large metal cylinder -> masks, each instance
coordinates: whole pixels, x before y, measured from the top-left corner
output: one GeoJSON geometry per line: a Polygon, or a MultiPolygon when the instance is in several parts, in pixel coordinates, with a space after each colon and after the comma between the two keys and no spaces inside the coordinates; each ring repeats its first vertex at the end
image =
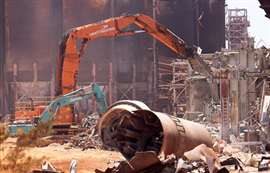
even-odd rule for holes
{"type": "Polygon", "coordinates": [[[181,157],[185,151],[191,150],[198,145],[205,144],[210,147],[212,146],[212,140],[210,134],[202,125],[186,120],[168,115],[164,113],[151,111],[144,103],[137,101],[121,101],[112,106],[111,106],[101,119],[99,125],[99,132],[104,144],[118,149],[126,159],[130,159],[134,156],[136,152],[150,151],[154,151],[158,154],[162,154],[167,155],[174,154],[179,157],[181,157]]]}

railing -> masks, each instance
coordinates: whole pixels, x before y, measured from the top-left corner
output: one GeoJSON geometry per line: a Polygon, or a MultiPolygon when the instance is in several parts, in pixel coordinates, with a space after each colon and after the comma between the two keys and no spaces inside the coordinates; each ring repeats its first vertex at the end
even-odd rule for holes
{"type": "Polygon", "coordinates": [[[23,111],[30,110],[37,106],[47,106],[51,101],[55,99],[55,97],[47,96],[45,97],[33,97],[29,98],[25,97],[24,98],[22,97],[18,99],[15,103],[15,111],[23,111]]]}

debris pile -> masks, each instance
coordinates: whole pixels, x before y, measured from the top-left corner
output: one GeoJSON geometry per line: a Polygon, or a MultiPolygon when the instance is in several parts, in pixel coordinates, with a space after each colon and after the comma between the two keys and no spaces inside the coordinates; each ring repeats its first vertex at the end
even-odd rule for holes
{"type": "Polygon", "coordinates": [[[92,113],[92,114],[85,116],[86,117],[82,119],[82,123],[81,124],[82,128],[89,129],[95,128],[98,122],[98,120],[100,117],[98,113],[92,113]]]}
{"type": "Polygon", "coordinates": [[[63,171],[59,170],[58,170],[48,161],[43,161],[42,166],[41,164],[41,169],[37,169],[32,171],[32,173],[64,173],[63,171]]]}
{"type": "Polygon", "coordinates": [[[92,148],[99,149],[103,148],[103,146],[101,140],[98,135],[97,135],[95,131],[96,131],[94,127],[93,129],[89,129],[76,135],[76,136],[71,137],[70,144],[71,142],[71,147],[77,148],[81,148],[83,150],[91,149],[92,148]]]}
{"type": "Polygon", "coordinates": [[[163,154],[158,155],[154,151],[141,152],[137,152],[134,157],[129,160],[122,161],[111,163],[105,171],[95,170],[96,173],[141,173],[145,172],[150,173],[185,173],[189,172],[196,173],[218,173],[241,172],[252,172],[269,171],[270,159],[269,155],[256,154],[248,153],[244,153],[239,150],[233,149],[230,145],[226,144],[222,141],[218,141],[213,148],[208,147],[204,144],[199,145],[193,149],[184,153],[182,157],[177,157],[173,154],[167,156],[161,155],[163,154]]]}
{"type": "Polygon", "coordinates": [[[269,166],[270,164],[268,155],[263,154],[262,150],[252,150],[253,153],[250,152],[252,147],[262,146],[262,142],[253,141],[243,142],[243,139],[239,139],[232,135],[229,136],[231,144],[229,144],[225,141],[220,139],[220,131],[221,124],[217,123],[203,122],[207,129],[199,124],[175,117],[162,113],[152,111],[141,103],[132,101],[122,101],[111,107],[101,118],[99,126],[99,131],[103,142],[109,144],[120,151],[126,160],[117,162],[110,166],[104,171],[96,170],[96,173],[140,173],[144,172],[151,173],[183,173],[187,172],[208,173],[247,172],[265,170],[270,170],[269,166]],[[212,140],[211,135],[216,140],[212,140]],[[247,148],[249,152],[245,153],[247,148]],[[258,152],[258,156],[254,155],[258,152]],[[151,137],[154,137],[154,142],[151,137]],[[154,145],[158,142],[159,145],[154,145]]]}
{"type": "MultiPolygon", "coordinates": [[[[205,157],[200,155],[202,153],[192,153],[192,160],[185,158],[181,158],[177,159],[177,157],[173,154],[166,156],[168,157],[159,156],[154,152],[148,151],[150,152],[137,152],[133,158],[129,161],[125,161],[115,162],[114,165],[109,166],[105,171],[95,170],[96,173],[135,173],[139,172],[156,173],[175,173],[194,172],[205,173],[203,172],[217,173],[219,170],[224,172],[224,168],[217,168],[214,163],[214,158],[209,156],[205,157]],[[202,160],[200,160],[199,157],[202,157],[202,160]],[[193,158],[197,156],[198,158],[193,158]]],[[[190,152],[198,152],[193,150],[190,152]]],[[[203,146],[207,148],[204,144],[203,146]]]]}
{"type": "Polygon", "coordinates": [[[71,137],[71,139],[69,142],[71,143],[71,147],[77,147],[82,149],[83,150],[91,149],[92,148],[99,149],[103,148],[103,145],[100,138],[96,132],[96,127],[99,117],[99,115],[95,113],[93,113],[82,120],[82,132],[78,134],[75,136],[71,137]]]}

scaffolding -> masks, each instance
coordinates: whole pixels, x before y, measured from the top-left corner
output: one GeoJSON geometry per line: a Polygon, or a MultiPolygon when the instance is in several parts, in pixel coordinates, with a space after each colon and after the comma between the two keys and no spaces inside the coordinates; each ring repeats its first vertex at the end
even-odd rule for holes
{"type": "MultiPolygon", "coordinates": [[[[172,79],[172,74],[173,72],[171,64],[172,63],[172,59],[168,57],[164,57],[160,56],[159,59],[158,64],[157,68],[158,66],[158,91],[157,98],[159,103],[165,103],[168,105],[168,104],[170,101],[170,86],[172,79]]],[[[170,109],[171,108],[167,107],[166,109],[170,109]]]]}
{"type": "Polygon", "coordinates": [[[227,22],[226,31],[226,35],[228,43],[228,49],[231,50],[237,50],[248,46],[249,42],[248,28],[250,25],[249,21],[248,20],[247,9],[229,9],[228,11],[227,22]]]}
{"type": "Polygon", "coordinates": [[[164,58],[160,58],[159,64],[159,68],[158,73],[159,71],[159,79],[158,86],[159,92],[158,94],[159,102],[166,103],[167,103],[169,111],[172,115],[180,117],[183,116],[186,110],[186,103],[187,99],[185,89],[185,82],[188,76],[189,66],[188,62],[185,60],[165,60],[164,58]]]}
{"type": "Polygon", "coordinates": [[[177,60],[172,63],[173,73],[173,79],[170,87],[172,103],[173,107],[172,106],[173,115],[176,116],[183,116],[186,110],[186,106],[187,98],[185,90],[185,82],[188,76],[188,71],[189,67],[188,63],[184,60],[177,60]]]}

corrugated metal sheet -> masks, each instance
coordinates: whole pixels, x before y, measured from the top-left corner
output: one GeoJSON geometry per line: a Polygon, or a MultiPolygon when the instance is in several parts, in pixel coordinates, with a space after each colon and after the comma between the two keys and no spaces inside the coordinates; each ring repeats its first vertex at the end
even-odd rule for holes
{"type": "Polygon", "coordinates": [[[266,14],[265,16],[269,18],[270,18],[270,0],[260,0],[258,1],[262,4],[261,5],[260,7],[265,10],[266,14]]]}

